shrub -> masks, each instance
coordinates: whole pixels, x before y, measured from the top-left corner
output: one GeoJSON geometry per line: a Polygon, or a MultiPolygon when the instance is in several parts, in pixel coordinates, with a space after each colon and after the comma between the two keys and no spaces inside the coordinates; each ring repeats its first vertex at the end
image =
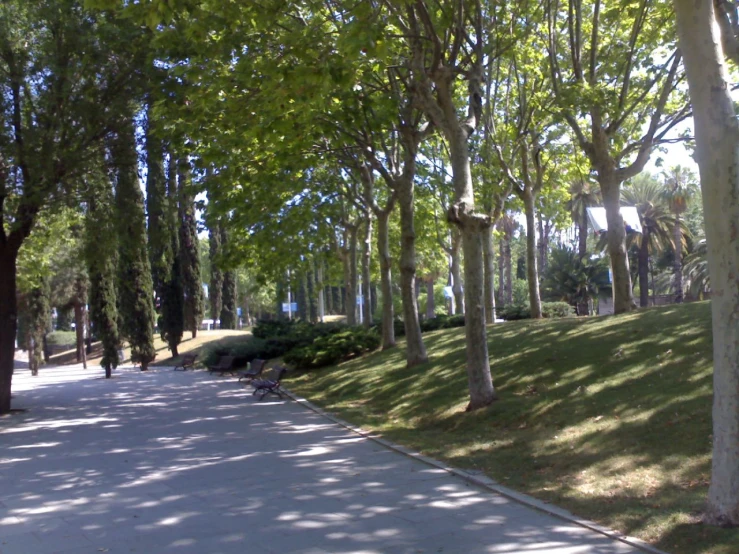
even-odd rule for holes
{"type": "MultiPolygon", "coordinates": [[[[574,308],[565,302],[542,302],[542,316],[545,318],[556,318],[569,317],[574,315],[574,308]]],[[[529,306],[508,305],[498,312],[499,317],[507,321],[526,319],[531,317],[529,306]]]]}
{"type": "Polygon", "coordinates": [[[570,317],[575,315],[573,306],[572,306],[566,302],[542,302],[542,315],[546,318],[555,318],[570,317]]]}
{"type": "Polygon", "coordinates": [[[528,319],[531,317],[530,310],[529,306],[513,305],[508,305],[498,311],[498,316],[503,319],[507,321],[519,320],[524,319],[528,319]]]}
{"type": "Polygon", "coordinates": [[[46,335],[46,340],[48,345],[53,346],[64,346],[75,347],[76,343],[76,331],[54,331],[46,335]]]}
{"type": "Polygon", "coordinates": [[[292,320],[259,320],[252,330],[252,335],[257,338],[265,339],[277,336],[282,336],[290,334],[296,324],[296,322],[292,320]]]}
{"type": "Polygon", "coordinates": [[[318,338],[310,345],[296,348],[287,353],[283,358],[285,362],[300,369],[313,369],[328,366],[378,348],[380,344],[380,338],[375,332],[359,328],[350,328],[345,330],[318,338]]]}

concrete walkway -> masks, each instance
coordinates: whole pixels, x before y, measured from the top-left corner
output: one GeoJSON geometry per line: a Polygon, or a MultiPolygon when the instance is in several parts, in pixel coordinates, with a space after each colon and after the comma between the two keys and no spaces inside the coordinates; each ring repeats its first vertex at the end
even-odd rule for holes
{"type": "Polygon", "coordinates": [[[0,418],[0,554],[174,553],[188,554],[255,553],[378,553],[407,554],[430,553],[635,554],[638,550],[474,487],[442,470],[432,468],[364,439],[291,401],[258,401],[232,378],[220,378],[196,372],[118,370],[113,380],[104,380],[100,369],[43,369],[37,379],[19,370],[14,379],[14,407],[29,411],[0,418]]]}

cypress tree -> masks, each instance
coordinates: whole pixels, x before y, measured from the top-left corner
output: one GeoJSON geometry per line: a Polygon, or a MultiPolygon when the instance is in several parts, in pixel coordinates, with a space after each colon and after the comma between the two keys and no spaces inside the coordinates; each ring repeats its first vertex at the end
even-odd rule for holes
{"type": "Polygon", "coordinates": [[[168,203],[164,170],[164,148],[162,140],[154,132],[150,103],[147,110],[146,143],[146,163],[147,167],[146,190],[146,202],[148,221],[148,244],[153,286],[157,297],[161,298],[163,284],[171,272],[173,255],[168,216],[168,203]]]}
{"type": "Polygon", "coordinates": [[[184,328],[191,332],[193,338],[197,337],[197,331],[202,322],[204,298],[200,275],[200,261],[194,205],[191,193],[191,170],[189,162],[185,157],[178,160],[177,178],[178,182],[179,209],[180,223],[179,232],[180,246],[179,250],[184,298],[184,328]]]}
{"type": "MultiPolygon", "coordinates": [[[[216,263],[221,249],[221,233],[220,226],[213,224],[209,230],[209,251],[211,271],[209,288],[210,312],[211,317],[214,321],[214,329],[215,327],[215,321],[220,317],[222,301],[222,290],[224,286],[224,278],[223,273],[216,263]]],[[[222,322],[220,327],[224,328],[222,322]]]]}
{"type": "Polygon", "coordinates": [[[116,265],[116,233],[114,225],[113,200],[111,190],[101,180],[99,190],[92,190],[86,218],[86,258],[90,284],[89,300],[90,306],[90,316],[94,334],[102,342],[103,353],[101,364],[105,371],[105,377],[109,379],[120,361],[118,357],[119,337],[115,279],[116,265]]]}
{"type": "Polygon", "coordinates": [[[25,301],[25,336],[29,361],[29,367],[33,376],[38,375],[38,370],[43,358],[43,348],[45,335],[49,329],[49,320],[50,306],[49,301],[50,293],[48,280],[43,279],[40,285],[31,290],[26,296],[25,301]]]}
{"type": "Polygon", "coordinates": [[[171,156],[167,178],[162,184],[165,191],[165,200],[163,213],[162,230],[168,240],[169,246],[165,251],[167,255],[167,263],[163,269],[160,297],[161,297],[160,316],[158,321],[161,338],[166,342],[173,357],[179,356],[178,346],[181,342],[184,331],[184,296],[179,248],[179,228],[178,221],[176,175],[175,165],[171,156]]]}
{"type": "Polygon", "coordinates": [[[116,171],[115,218],[118,224],[119,257],[118,272],[118,287],[121,327],[120,332],[130,344],[132,353],[131,361],[141,363],[141,370],[145,371],[156,354],[153,342],[154,309],[151,270],[147,250],[146,229],[143,199],[138,177],[138,159],[133,125],[129,124],[123,127],[113,144],[112,155],[116,171]]]}
{"type": "MultiPolygon", "coordinates": [[[[234,271],[228,270],[223,273],[222,292],[222,306],[220,314],[221,324],[221,329],[236,329],[237,325],[237,304],[236,275],[234,271]]],[[[226,228],[220,227],[220,240],[221,248],[225,248],[228,240],[226,228]]]]}

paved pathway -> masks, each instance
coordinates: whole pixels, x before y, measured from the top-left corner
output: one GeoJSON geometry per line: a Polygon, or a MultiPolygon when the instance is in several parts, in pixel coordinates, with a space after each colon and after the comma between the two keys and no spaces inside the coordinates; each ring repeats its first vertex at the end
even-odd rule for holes
{"type": "Polygon", "coordinates": [[[36,380],[20,370],[14,380],[14,406],[29,411],[0,419],[0,554],[175,553],[185,554],[266,553],[284,554],[363,553],[412,554],[425,553],[636,554],[630,547],[474,487],[442,470],[431,468],[356,435],[291,401],[257,401],[233,379],[190,372],[120,370],[112,380],[101,379],[101,369],[44,369],[36,380]]]}

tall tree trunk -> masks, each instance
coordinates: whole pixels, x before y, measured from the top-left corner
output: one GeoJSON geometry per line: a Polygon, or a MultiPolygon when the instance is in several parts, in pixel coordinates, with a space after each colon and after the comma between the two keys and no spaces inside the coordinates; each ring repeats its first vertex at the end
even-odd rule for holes
{"type": "Polygon", "coordinates": [[[81,301],[78,300],[73,303],[75,318],[76,346],[76,353],[77,361],[82,363],[84,369],[87,369],[85,342],[84,337],[85,321],[84,306],[81,301]]]}
{"type": "Polygon", "coordinates": [[[407,366],[411,367],[427,361],[428,358],[421,333],[415,289],[416,273],[416,258],[414,212],[414,183],[409,179],[399,184],[399,193],[398,198],[400,210],[401,233],[400,270],[400,286],[407,346],[407,366]]]}
{"type": "Polygon", "coordinates": [[[523,197],[525,210],[527,233],[526,237],[527,249],[527,275],[531,316],[534,319],[540,319],[542,316],[541,302],[539,290],[537,259],[537,248],[536,225],[535,200],[532,192],[528,187],[524,190],[523,197]]]}
{"type": "Polygon", "coordinates": [[[17,329],[17,299],[16,270],[17,250],[12,248],[6,243],[0,242],[0,281],[0,414],[8,413],[11,408],[11,387],[14,365],[15,342],[17,329]]]}
{"type": "Polygon", "coordinates": [[[427,295],[426,312],[425,319],[433,319],[435,316],[435,309],[434,286],[435,281],[433,277],[429,277],[426,281],[427,295]]]}
{"type": "Polygon", "coordinates": [[[607,236],[608,251],[613,275],[613,281],[614,313],[618,314],[630,311],[635,307],[633,296],[628,256],[626,245],[626,234],[623,219],[620,213],[620,184],[612,173],[600,172],[598,177],[601,189],[608,227],[607,236]]]}
{"type": "Polygon", "coordinates": [[[390,213],[380,212],[377,216],[377,245],[379,258],[382,302],[382,349],[385,350],[394,347],[396,343],[394,329],[394,313],[392,289],[391,262],[391,258],[389,242],[389,221],[390,213]]]}
{"type": "Polygon", "coordinates": [[[350,325],[357,325],[358,321],[358,307],[357,303],[358,287],[358,228],[355,226],[350,229],[348,235],[349,240],[348,263],[348,280],[346,284],[346,307],[347,323],[350,325]]]}
{"type": "Polygon", "coordinates": [[[538,272],[541,273],[545,272],[547,264],[547,257],[549,236],[542,219],[541,213],[538,213],[537,216],[539,237],[537,246],[538,250],[538,272]]]}
{"type": "Polygon", "coordinates": [[[586,255],[587,251],[587,230],[588,224],[587,207],[585,203],[583,202],[582,212],[580,220],[578,223],[578,254],[581,259],[586,255]]]}
{"type": "Polygon", "coordinates": [[[505,259],[505,236],[499,240],[498,257],[498,297],[500,305],[504,306],[506,304],[505,291],[505,266],[506,268],[505,259]]]}
{"type": "Polygon", "coordinates": [[[695,125],[697,159],[699,163],[704,213],[710,215],[705,222],[709,269],[711,279],[714,376],[712,469],[705,522],[721,525],[739,525],[739,317],[739,290],[736,277],[739,273],[739,242],[737,238],[737,223],[739,217],[739,129],[730,88],[714,14],[714,3],[691,0],[673,0],[677,17],[679,39],[687,75],[695,125]]]}
{"type": "Polygon", "coordinates": [[[648,229],[644,228],[638,255],[638,265],[640,296],[640,307],[648,307],[649,299],[649,285],[648,281],[649,273],[649,233],[648,229]]]}
{"type": "Polygon", "coordinates": [[[511,305],[513,302],[513,285],[512,280],[513,276],[512,263],[512,254],[511,250],[512,234],[511,232],[507,232],[505,236],[503,252],[505,268],[505,305],[511,305]]]}
{"type": "Polygon", "coordinates": [[[460,126],[447,129],[446,133],[449,144],[455,194],[454,203],[451,207],[448,215],[450,222],[458,225],[461,231],[464,257],[464,297],[465,307],[466,363],[470,401],[466,410],[471,411],[488,405],[496,399],[490,370],[487,345],[484,304],[484,272],[482,238],[482,230],[490,224],[489,217],[476,214],[474,210],[474,196],[466,131],[460,126]]]}
{"type": "Polygon", "coordinates": [[[485,279],[484,285],[485,293],[485,318],[487,324],[495,323],[495,312],[496,308],[495,304],[494,279],[495,274],[494,265],[494,259],[495,255],[493,239],[494,227],[492,224],[491,226],[483,230],[483,246],[485,279]]]}
{"type": "Polygon", "coordinates": [[[673,266],[674,276],[674,287],[675,291],[674,296],[675,303],[682,303],[684,298],[683,283],[682,260],[682,241],[681,220],[679,212],[676,216],[676,221],[673,230],[673,237],[675,244],[675,258],[673,266]]]}
{"type": "Polygon", "coordinates": [[[454,226],[451,231],[452,240],[451,241],[451,251],[450,255],[451,259],[452,287],[452,291],[454,296],[455,314],[465,314],[465,296],[463,290],[463,282],[461,264],[461,260],[462,232],[454,226]]]}
{"type": "Polygon", "coordinates": [[[326,306],[325,300],[326,300],[325,290],[323,278],[323,261],[322,259],[318,261],[316,269],[316,286],[318,293],[318,318],[321,323],[323,323],[325,318],[326,306]]]}
{"type": "Polygon", "coordinates": [[[372,219],[373,221],[372,213],[368,211],[365,227],[365,231],[363,239],[362,261],[363,313],[363,327],[370,328],[373,320],[372,307],[371,272],[372,238],[373,226],[372,219]]]}

